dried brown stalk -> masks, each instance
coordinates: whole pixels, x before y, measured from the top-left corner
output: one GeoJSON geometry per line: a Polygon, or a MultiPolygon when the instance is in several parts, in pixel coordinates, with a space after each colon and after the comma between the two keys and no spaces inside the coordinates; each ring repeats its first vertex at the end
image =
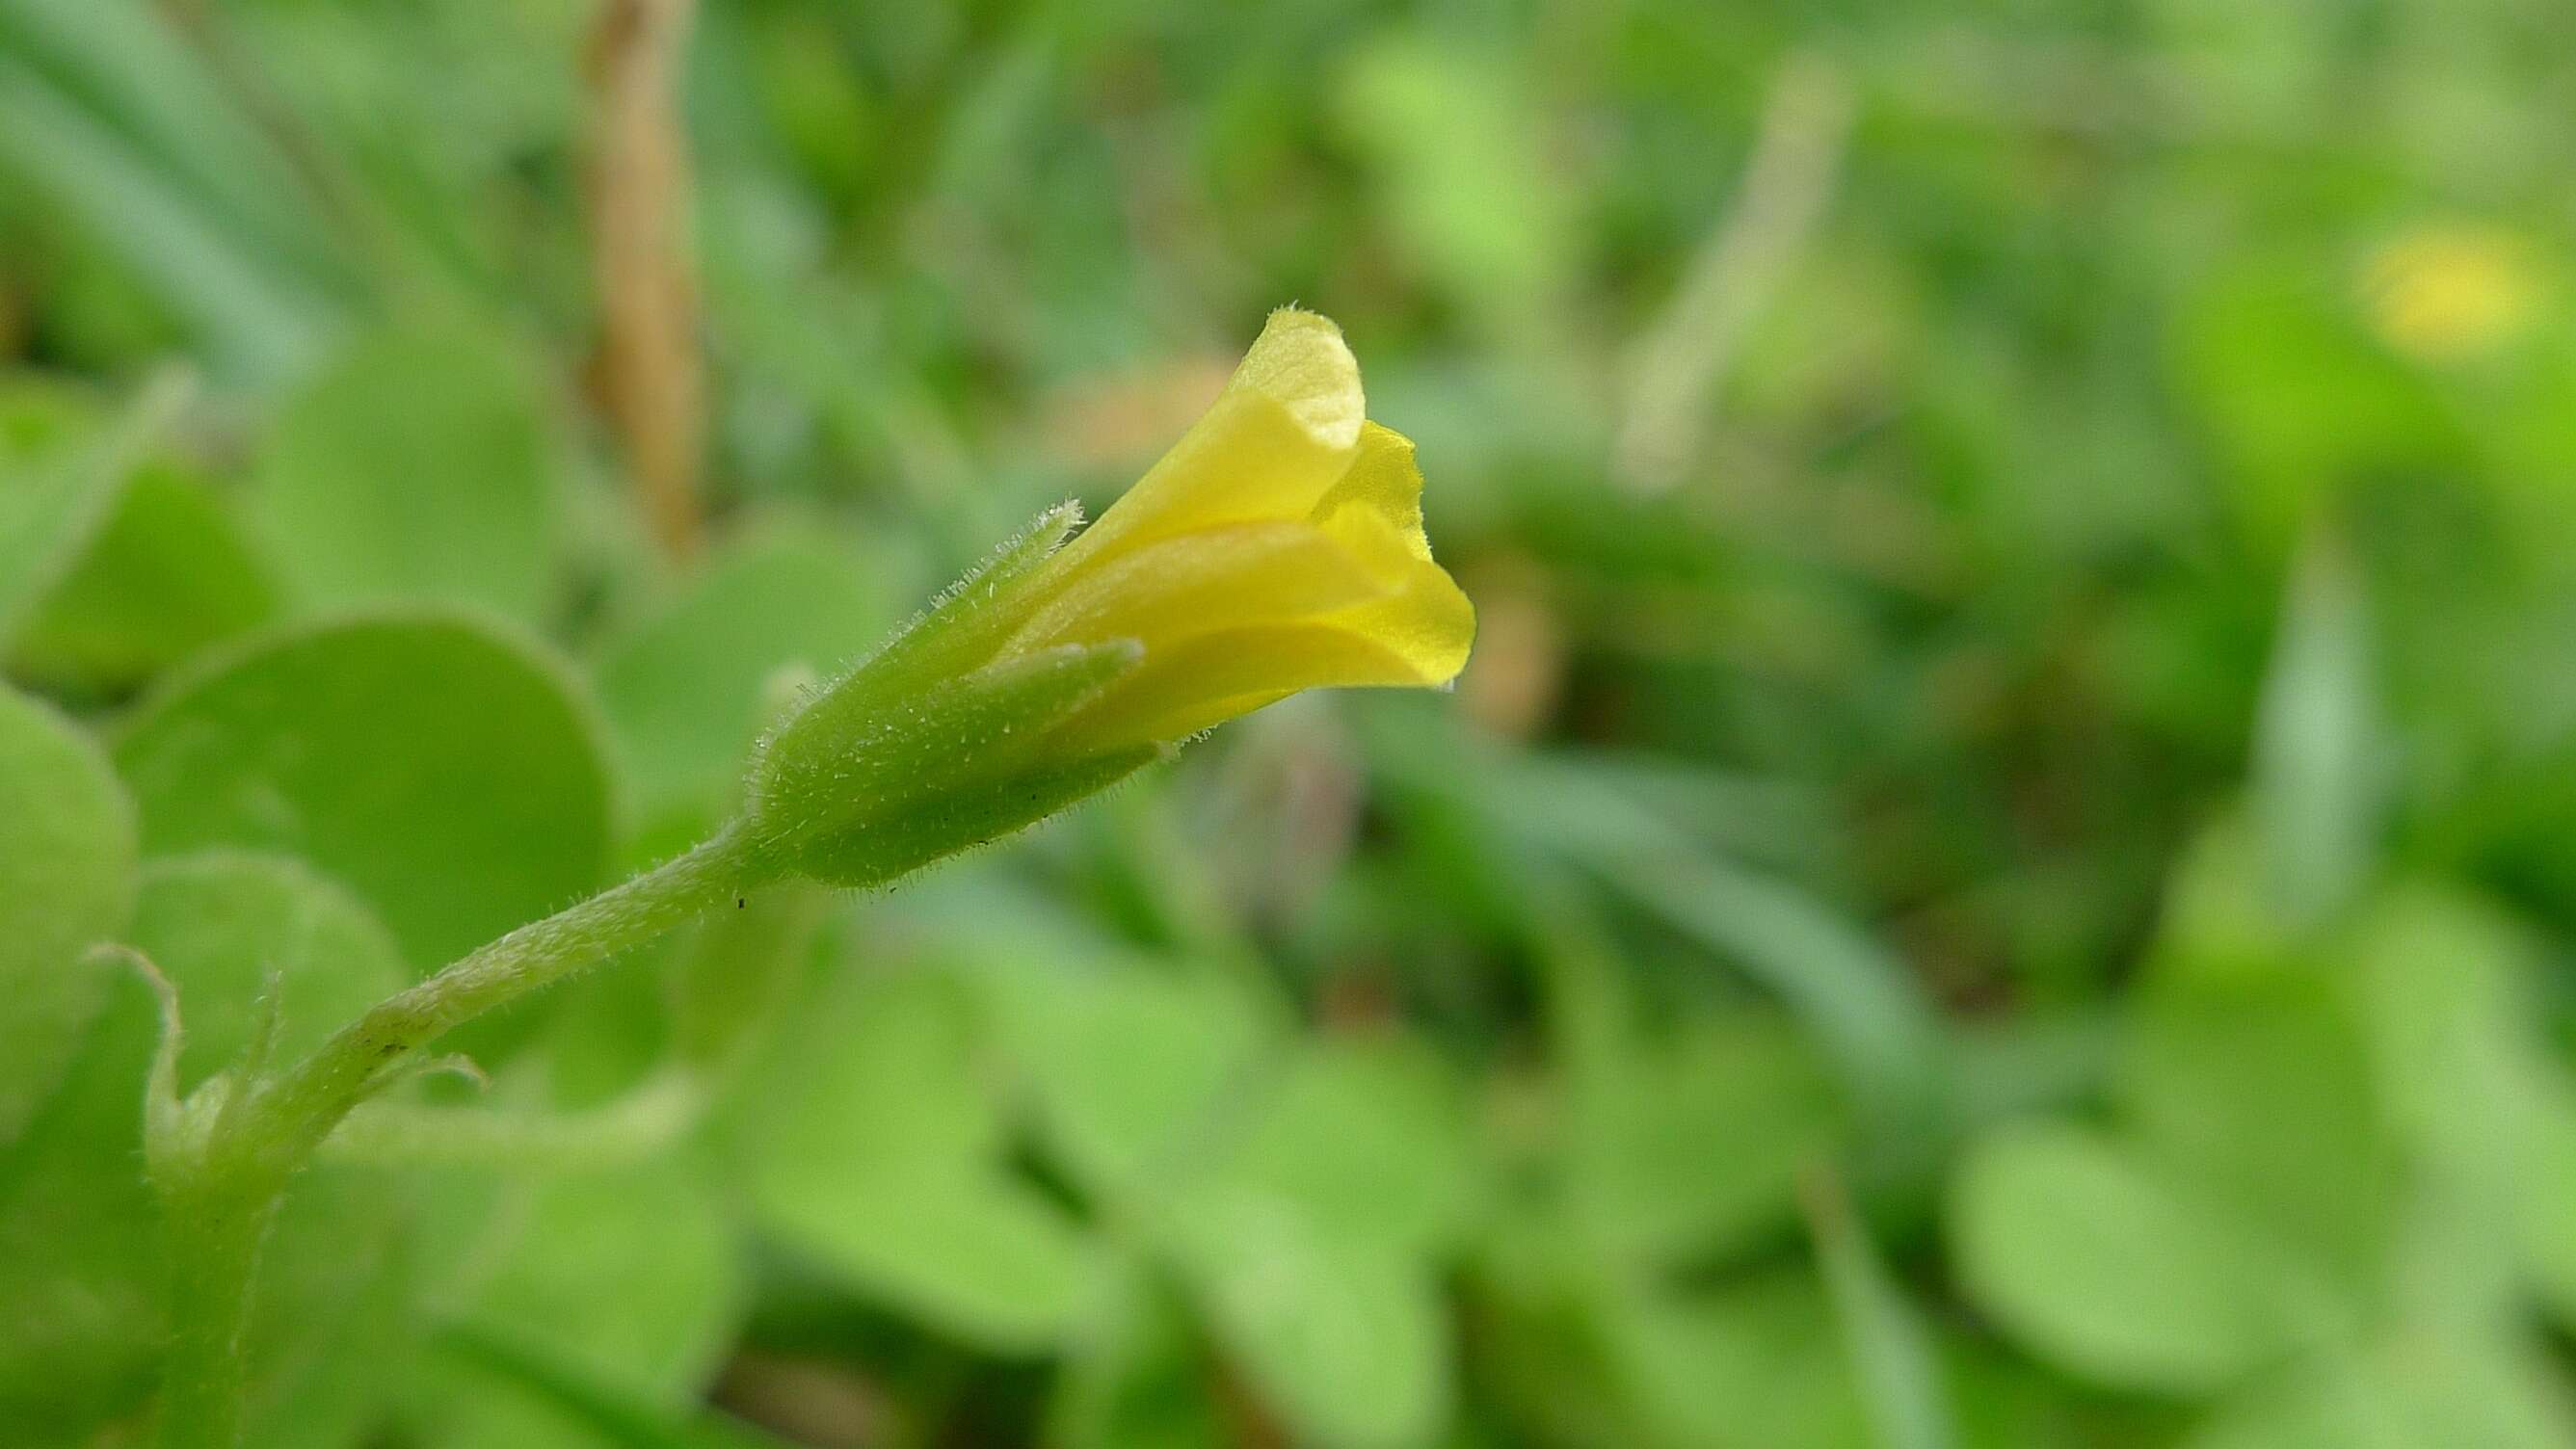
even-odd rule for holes
{"type": "Polygon", "coordinates": [[[703,533],[699,486],[704,436],[704,393],[690,224],[691,180],[685,132],[677,98],[677,74],[694,10],[694,0],[603,0],[592,38],[588,71],[595,100],[594,141],[589,180],[593,222],[592,260],[601,313],[594,377],[601,402],[622,449],[654,536],[669,556],[682,560],[695,554],[703,533]]]}

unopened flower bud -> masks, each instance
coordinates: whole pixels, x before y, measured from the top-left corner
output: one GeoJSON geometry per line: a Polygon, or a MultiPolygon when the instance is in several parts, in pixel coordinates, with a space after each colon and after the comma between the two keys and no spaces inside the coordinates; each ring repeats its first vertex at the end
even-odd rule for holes
{"type": "Polygon", "coordinates": [[[873,883],[1023,826],[1097,791],[1205,728],[1310,687],[1446,685],[1463,666],[1475,628],[1470,603],[1431,557],[1418,508],[1422,481],[1405,438],[1366,419],[1357,367],[1336,326],[1317,315],[1277,311],[1216,404],[1146,476],[1086,532],[1071,505],[1049,513],[873,658],[816,692],[765,740],[750,781],[752,820],[782,867],[845,884],[873,883]]]}

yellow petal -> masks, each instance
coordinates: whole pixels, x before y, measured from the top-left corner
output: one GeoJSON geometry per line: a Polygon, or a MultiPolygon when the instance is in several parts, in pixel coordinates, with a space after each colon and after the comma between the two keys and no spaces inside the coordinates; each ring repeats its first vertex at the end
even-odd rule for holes
{"type": "Polygon", "coordinates": [[[1420,502],[1423,483],[1410,440],[1372,421],[1366,425],[1354,465],[1317,506],[1317,526],[1394,587],[1378,599],[1359,602],[1336,614],[1329,622],[1374,639],[1407,660],[1425,682],[1446,682],[1464,666],[1474,635],[1474,609],[1449,575],[1433,561],[1424,530],[1420,502]]]}
{"type": "Polygon", "coordinates": [[[1312,517],[1329,532],[1346,533],[1369,519],[1392,531],[1408,554],[1424,562],[1432,557],[1424,532],[1420,502],[1423,485],[1412,442],[1394,430],[1370,420],[1363,425],[1356,455],[1350,467],[1317,504],[1312,517]]]}
{"type": "Polygon", "coordinates": [[[1065,569],[1122,549],[1190,530],[1234,523],[1304,519],[1348,469],[1359,444],[1365,407],[1357,365],[1335,324],[1316,314],[1283,308],[1274,313],[1220,397],[1170,452],[1060,556],[1065,569]]]}
{"type": "Polygon", "coordinates": [[[1309,687],[1445,685],[1463,667],[1475,629],[1473,606],[1431,556],[1419,509],[1422,481],[1409,440],[1365,419],[1357,369],[1336,327],[1311,313],[1276,312],[1218,402],[1166,457],[1098,523],[1047,562],[1019,596],[1024,613],[1004,652],[1132,638],[1144,646],[1143,663],[1055,737],[1076,752],[1172,740],[1309,687]]]}
{"type": "Polygon", "coordinates": [[[1239,523],[1141,544],[1076,570],[1005,646],[1006,652],[1127,637],[1154,647],[1168,641],[1247,624],[1288,622],[1388,598],[1403,589],[1411,560],[1398,553],[1390,566],[1383,549],[1362,553],[1308,522],[1239,523]]]}
{"type": "Polygon", "coordinates": [[[1307,688],[1358,686],[1419,686],[1445,682],[1445,677],[1426,677],[1405,650],[1351,629],[1321,624],[1262,625],[1214,632],[1150,653],[1139,669],[1068,726],[1064,744],[1076,752],[1179,739],[1307,688]]]}
{"type": "Polygon", "coordinates": [[[1401,587],[1387,596],[1336,611],[1317,620],[1320,625],[1368,639],[1379,649],[1402,662],[1410,678],[1384,682],[1427,686],[1448,684],[1464,668],[1475,636],[1474,605],[1446,572],[1426,559],[1412,563],[1401,587]]]}
{"type": "Polygon", "coordinates": [[[1232,389],[1256,392],[1278,400],[1318,437],[1346,450],[1357,443],[1364,418],[1364,403],[1357,364],[1337,324],[1321,315],[1286,306],[1273,311],[1228,386],[1232,389]]]}

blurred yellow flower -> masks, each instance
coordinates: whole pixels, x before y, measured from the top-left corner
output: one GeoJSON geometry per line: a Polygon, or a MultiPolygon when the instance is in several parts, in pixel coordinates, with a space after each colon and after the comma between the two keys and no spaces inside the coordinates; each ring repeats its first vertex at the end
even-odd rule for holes
{"type": "Polygon", "coordinates": [[[1441,686],[1462,670],[1474,633],[1474,609],[1427,547],[1419,502],[1423,481],[1408,439],[1367,419],[1357,365],[1335,324],[1311,312],[1277,310],[1213,406],[1138,484],[1013,591],[1023,620],[1000,650],[1005,657],[1061,646],[1133,640],[1143,649],[1137,666],[1059,728],[1058,744],[1072,753],[1178,739],[1307,688],[1340,686],[1441,686]]]}
{"type": "Polygon", "coordinates": [[[2525,240],[2509,230],[2472,223],[2419,226],[2380,248],[2365,264],[2362,287],[2373,325],[2393,347],[2429,361],[2455,361],[2486,350],[2512,337],[2534,314],[2542,287],[2525,240]]]}

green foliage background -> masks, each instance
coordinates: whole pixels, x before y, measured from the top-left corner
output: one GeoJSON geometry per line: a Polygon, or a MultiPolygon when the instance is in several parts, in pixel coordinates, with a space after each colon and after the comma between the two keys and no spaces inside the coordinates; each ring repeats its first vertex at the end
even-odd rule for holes
{"type": "Polygon", "coordinates": [[[2032,1449],[2540,1449],[2576,1442],[2576,318],[2569,287],[2576,13],[2550,0],[1987,0],[879,4],[706,0],[684,68],[709,395],[710,551],[678,567],[651,548],[592,390],[584,3],[0,0],[0,1243],[0,1443],[129,1444],[146,1418],[162,1312],[134,1141],[152,1005],[138,982],[71,964],[86,941],[132,941],[182,984],[195,1079],[253,1038],[269,978],[291,1048],[398,982],[681,846],[719,818],[780,681],[847,660],[1048,502],[1110,499],[1200,407],[1268,307],[1296,299],[1345,325],[1379,417],[1420,440],[1434,545],[1481,606],[1479,655],[1455,697],[1302,699],[1259,714],[1071,819],[876,898],[767,898],[465,1036],[494,1111],[598,1113],[555,1149],[324,1165],[301,1181],[270,1254],[253,1345],[261,1449],[920,1445],[2032,1449]],[[677,1061],[724,1084],[714,1111],[661,1142],[652,1093],[677,1061]]]}

